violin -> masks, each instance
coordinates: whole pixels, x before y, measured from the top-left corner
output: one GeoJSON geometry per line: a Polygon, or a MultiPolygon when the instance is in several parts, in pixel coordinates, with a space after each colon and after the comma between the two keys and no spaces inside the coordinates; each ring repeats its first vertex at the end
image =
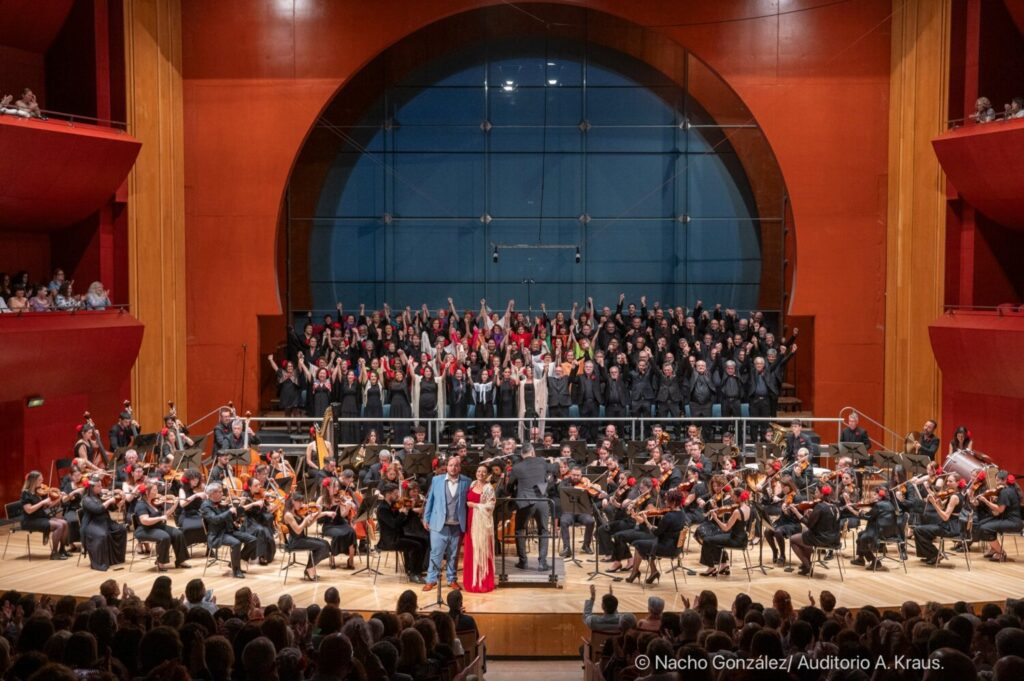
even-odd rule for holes
{"type": "Polygon", "coordinates": [[[818,504],[826,500],[822,499],[804,501],[797,504],[796,503],[794,507],[801,512],[809,510],[814,507],[818,504]]]}
{"type": "Polygon", "coordinates": [[[602,492],[600,487],[586,478],[581,478],[581,480],[573,485],[574,488],[586,490],[590,496],[599,496],[602,492]]]}
{"type": "Polygon", "coordinates": [[[728,505],[716,508],[711,509],[705,516],[709,518],[714,515],[728,515],[740,508],[740,504],[736,504],[728,505]]]}
{"type": "Polygon", "coordinates": [[[42,484],[36,488],[36,494],[42,497],[48,497],[50,500],[57,501],[61,500],[63,495],[59,488],[49,486],[42,484]]]}

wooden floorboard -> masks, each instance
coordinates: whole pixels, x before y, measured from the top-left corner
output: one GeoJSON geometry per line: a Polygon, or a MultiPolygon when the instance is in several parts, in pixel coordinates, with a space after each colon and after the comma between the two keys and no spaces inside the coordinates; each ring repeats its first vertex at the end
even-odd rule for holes
{"type": "MultiPolygon", "coordinates": [[[[620,609],[643,613],[650,594],[664,598],[670,611],[682,609],[681,593],[692,599],[701,589],[713,589],[725,608],[740,591],[756,600],[768,604],[777,589],[788,590],[797,608],[808,603],[808,592],[832,591],[842,607],[897,606],[905,600],[984,603],[1024,595],[1024,557],[1015,555],[1013,540],[1006,539],[1011,561],[999,564],[983,560],[979,553],[972,554],[972,572],[968,572],[960,555],[936,568],[922,565],[911,554],[906,575],[897,563],[888,563],[889,570],[876,573],[846,565],[846,581],[841,583],[836,567],[817,572],[813,580],[776,569],[765,575],[755,572],[750,583],[737,567],[739,553],[735,556],[732,576],[716,579],[678,574],[680,594],[675,592],[670,574],[663,574],[660,584],[643,589],[637,584],[613,583],[606,576],[594,579],[599,594],[606,592],[611,584],[620,602],[620,609]]],[[[564,588],[517,587],[497,590],[488,594],[464,594],[466,609],[479,620],[493,655],[574,655],[584,631],[580,614],[589,590],[588,574],[592,561],[581,568],[568,564],[564,588]]],[[[394,607],[400,592],[413,587],[420,595],[421,607],[434,600],[435,593],[424,594],[395,574],[393,563],[384,567],[375,586],[369,574],[354,575],[347,570],[330,570],[324,562],[319,583],[301,581],[301,568],[292,568],[286,586],[277,565],[263,567],[253,564],[245,580],[232,579],[222,564],[210,568],[203,579],[221,603],[231,605],[235,590],[245,585],[255,590],[265,605],[289,592],[297,603],[322,602],[325,589],[338,586],[345,609],[369,613],[394,607]]],[[[0,562],[0,592],[13,589],[44,594],[86,597],[97,593],[99,584],[109,577],[128,584],[143,598],[157,573],[152,558],[137,557],[130,573],[126,564],[103,574],[90,570],[86,561],[50,561],[38,534],[32,536],[33,560],[29,561],[23,532],[12,535],[6,558],[0,562]]],[[[202,576],[203,560],[197,557],[189,570],[170,570],[176,593],[182,593],[188,580],[202,576]]],[[[695,552],[684,557],[684,563],[697,569],[695,552]]]]}

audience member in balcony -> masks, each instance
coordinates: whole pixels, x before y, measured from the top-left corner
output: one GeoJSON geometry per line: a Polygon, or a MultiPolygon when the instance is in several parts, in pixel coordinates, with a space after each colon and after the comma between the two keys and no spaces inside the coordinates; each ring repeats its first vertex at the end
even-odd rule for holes
{"type": "Polygon", "coordinates": [[[10,275],[5,272],[0,272],[0,298],[2,298],[6,301],[13,293],[11,289],[12,280],[10,275]]]}
{"type": "Polygon", "coordinates": [[[65,272],[59,268],[54,270],[53,277],[47,286],[48,290],[55,293],[60,289],[61,285],[65,283],[66,279],[65,272]]]}
{"type": "Polygon", "coordinates": [[[20,312],[29,310],[29,301],[26,295],[26,286],[16,282],[13,286],[13,294],[8,301],[9,309],[13,312],[20,312]]]}
{"type": "Polygon", "coordinates": [[[993,121],[995,117],[995,113],[990,101],[987,97],[981,96],[976,101],[975,107],[975,112],[968,117],[977,123],[987,123],[993,121]]]}
{"type": "Polygon", "coordinates": [[[20,99],[15,102],[15,106],[19,111],[26,112],[31,117],[40,118],[44,118],[35,94],[30,88],[24,88],[20,99]]]}
{"type": "Polygon", "coordinates": [[[89,309],[102,310],[111,305],[108,290],[104,289],[102,282],[98,281],[94,281],[89,287],[85,297],[85,307],[89,309]]]}
{"type": "Polygon", "coordinates": [[[28,306],[31,311],[36,312],[43,312],[50,311],[53,306],[50,298],[49,291],[45,286],[40,285],[35,288],[35,294],[29,300],[28,306]]]}
{"type": "Polygon", "coordinates": [[[1024,117],[1024,97],[1014,97],[1010,104],[1004,104],[1004,119],[1007,120],[1024,117]]]}
{"type": "Polygon", "coordinates": [[[7,313],[11,312],[10,308],[9,308],[5,299],[1,294],[0,296],[0,314],[7,313]]]}
{"type": "Polygon", "coordinates": [[[74,310],[82,308],[84,303],[81,297],[72,295],[72,288],[73,280],[63,282],[57,290],[54,300],[54,308],[60,310],[74,310]]]}
{"type": "Polygon", "coordinates": [[[13,103],[13,95],[4,95],[0,100],[0,114],[14,115],[28,118],[30,115],[27,111],[23,111],[15,107],[13,103]]]}

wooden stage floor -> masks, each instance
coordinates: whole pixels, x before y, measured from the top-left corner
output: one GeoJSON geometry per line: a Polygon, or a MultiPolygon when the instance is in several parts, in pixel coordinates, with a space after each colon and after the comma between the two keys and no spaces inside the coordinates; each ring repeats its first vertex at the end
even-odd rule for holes
{"type": "MultiPolygon", "coordinates": [[[[736,553],[731,576],[720,579],[677,574],[680,593],[676,594],[670,573],[663,574],[660,583],[646,588],[600,576],[594,579],[599,597],[612,585],[622,610],[644,613],[648,595],[664,597],[667,610],[682,610],[681,593],[692,599],[701,589],[712,589],[726,608],[738,592],[748,593],[754,600],[769,604],[776,589],[788,590],[797,608],[809,603],[808,592],[818,593],[825,588],[835,594],[839,606],[899,606],[904,600],[985,603],[1024,595],[1024,556],[1015,555],[1013,539],[1006,538],[1011,560],[1003,564],[983,560],[979,552],[972,553],[971,573],[960,554],[934,568],[922,565],[911,553],[905,575],[898,563],[887,561],[888,570],[875,573],[844,563],[845,581],[841,582],[834,564],[809,578],[776,568],[765,575],[755,571],[750,582],[736,566],[743,559],[736,553]]],[[[593,567],[592,560],[581,568],[568,563],[564,588],[518,586],[498,589],[488,594],[463,594],[467,611],[478,619],[491,655],[556,656],[575,655],[585,630],[580,613],[589,591],[588,573],[593,567]]],[[[323,601],[323,592],[332,585],[339,588],[344,609],[368,613],[393,608],[401,591],[411,588],[419,593],[421,607],[433,601],[437,592],[422,593],[419,585],[411,585],[394,573],[393,556],[374,586],[370,573],[356,574],[322,564],[319,583],[301,581],[301,568],[292,567],[286,586],[278,563],[264,567],[253,564],[245,580],[232,579],[222,564],[211,567],[203,579],[221,603],[231,605],[236,588],[251,587],[266,605],[288,592],[298,604],[323,601]]],[[[28,560],[23,532],[12,536],[6,559],[0,562],[0,592],[13,589],[45,594],[87,597],[96,594],[100,583],[109,577],[128,584],[143,598],[157,574],[152,558],[137,557],[130,573],[126,564],[103,574],[89,569],[85,561],[78,567],[75,559],[51,562],[38,534],[32,536],[33,560],[28,560]]],[[[183,593],[186,581],[203,575],[203,560],[197,557],[189,570],[169,570],[175,594],[183,593]]],[[[696,569],[697,554],[692,549],[684,558],[684,564],[696,569]]],[[[756,546],[750,554],[757,561],[756,546]]],[[[7,541],[6,531],[0,541],[7,541]]]]}

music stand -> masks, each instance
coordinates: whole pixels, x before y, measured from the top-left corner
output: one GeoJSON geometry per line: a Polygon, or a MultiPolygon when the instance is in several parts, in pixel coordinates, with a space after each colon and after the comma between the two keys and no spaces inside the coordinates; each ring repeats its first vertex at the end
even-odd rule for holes
{"type": "MultiPolygon", "coordinates": [[[[352,522],[353,526],[357,523],[362,522],[369,523],[371,515],[376,506],[377,500],[371,491],[370,493],[364,494],[363,499],[356,512],[356,516],[352,522]]],[[[368,535],[365,543],[366,549],[365,556],[366,566],[352,573],[354,575],[366,572],[378,576],[382,573],[371,566],[370,557],[370,543],[368,535]]]]}
{"type": "Polygon", "coordinates": [[[872,460],[878,468],[888,471],[887,478],[887,483],[891,484],[894,470],[898,467],[902,465],[902,460],[903,454],[899,452],[887,451],[877,451],[872,456],[872,460]]]}
{"type": "Polygon", "coordinates": [[[426,453],[431,455],[435,455],[438,446],[434,443],[423,442],[414,444],[414,451],[426,453]]]}
{"type": "Polygon", "coordinates": [[[174,460],[174,470],[179,470],[192,468],[199,470],[202,461],[203,451],[202,447],[192,447],[184,450],[173,452],[174,460]]]}
{"type": "Polygon", "coordinates": [[[933,461],[931,456],[926,454],[915,454],[907,453],[903,455],[904,468],[907,472],[908,478],[926,473],[929,465],[933,461]]]}
{"type": "Polygon", "coordinates": [[[432,461],[434,457],[430,453],[416,451],[407,454],[404,469],[406,473],[414,475],[417,477],[429,477],[434,473],[432,461]]]}
{"type": "Polygon", "coordinates": [[[633,440],[627,442],[625,446],[625,456],[630,459],[637,458],[647,458],[646,449],[646,441],[642,440],[633,440]]]}
{"type": "Polygon", "coordinates": [[[638,463],[635,467],[636,472],[644,476],[655,477],[660,469],[659,465],[647,463],[638,463]]]}
{"type": "Polygon", "coordinates": [[[138,452],[141,460],[146,455],[152,452],[156,447],[160,435],[156,433],[137,434],[132,440],[130,447],[138,452]]]}
{"type": "Polygon", "coordinates": [[[560,446],[569,446],[572,458],[575,463],[581,464],[585,464],[587,460],[587,442],[577,440],[575,441],[563,441],[560,446]]]}
{"type": "Polygon", "coordinates": [[[711,462],[716,464],[724,457],[728,458],[732,456],[732,446],[720,443],[710,443],[705,445],[704,454],[711,462]]]}
{"type": "Polygon", "coordinates": [[[870,460],[870,457],[865,446],[862,442],[842,442],[838,444],[838,456],[851,458],[855,466],[865,461],[870,460]]]}
{"type": "MultiPolygon", "coordinates": [[[[535,449],[535,454],[537,458],[554,459],[560,458],[561,448],[559,447],[548,447],[546,448],[539,448],[535,449]]],[[[500,455],[499,451],[498,455],[500,455]]]]}
{"type": "Polygon", "coordinates": [[[771,443],[757,443],[755,450],[755,461],[761,465],[773,459],[778,460],[782,460],[782,448],[778,445],[771,443]]]}
{"type": "MultiPolygon", "coordinates": [[[[589,514],[594,517],[594,509],[587,490],[573,487],[559,487],[559,495],[562,514],[570,513],[574,516],[581,514],[589,514]]],[[[569,547],[562,547],[570,549],[570,555],[566,560],[573,563],[578,567],[582,567],[582,563],[575,557],[575,537],[576,525],[575,520],[572,524],[572,539],[569,547]]]]}
{"type": "Polygon", "coordinates": [[[685,453],[686,449],[686,443],[681,441],[669,441],[662,450],[676,458],[680,455],[685,453]]]}

